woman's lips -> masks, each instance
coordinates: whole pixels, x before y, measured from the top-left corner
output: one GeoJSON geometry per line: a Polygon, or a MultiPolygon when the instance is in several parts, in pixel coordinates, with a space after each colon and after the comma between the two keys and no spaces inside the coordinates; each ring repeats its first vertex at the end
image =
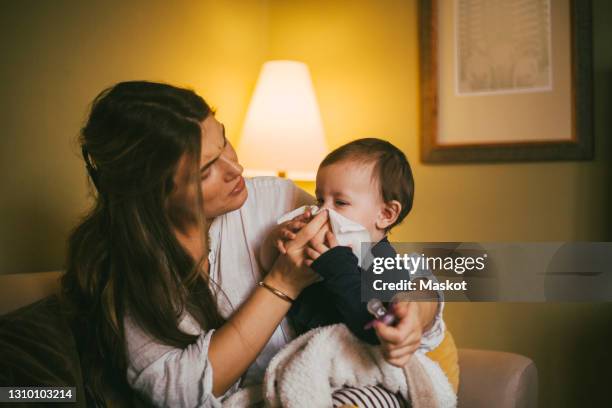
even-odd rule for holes
{"type": "Polygon", "coordinates": [[[244,190],[245,186],[245,184],[244,177],[240,176],[239,175],[239,179],[232,191],[231,190],[230,195],[234,196],[240,193],[244,190]]]}

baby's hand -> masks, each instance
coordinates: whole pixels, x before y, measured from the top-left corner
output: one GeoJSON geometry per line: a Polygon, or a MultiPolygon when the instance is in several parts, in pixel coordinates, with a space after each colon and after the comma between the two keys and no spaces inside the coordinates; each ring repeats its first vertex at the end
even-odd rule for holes
{"type": "Polygon", "coordinates": [[[302,214],[297,216],[291,220],[283,223],[278,226],[273,233],[274,237],[275,246],[280,253],[286,254],[285,242],[295,239],[297,233],[309,222],[312,217],[311,210],[307,210],[302,214]]]}
{"type": "Polygon", "coordinates": [[[328,227],[325,231],[321,231],[322,234],[324,234],[324,239],[316,239],[316,237],[310,241],[309,246],[305,250],[306,260],[304,261],[307,266],[309,266],[320,256],[331,248],[338,246],[338,243],[332,231],[328,227]]]}

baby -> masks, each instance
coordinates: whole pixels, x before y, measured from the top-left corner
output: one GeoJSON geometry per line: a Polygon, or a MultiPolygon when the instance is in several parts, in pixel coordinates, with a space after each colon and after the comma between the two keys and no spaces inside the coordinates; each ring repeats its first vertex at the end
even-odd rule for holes
{"type": "MultiPolygon", "coordinates": [[[[387,235],[392,228],[402,222],[411,209],[413,200],[414,182],[409,164],[404,154],[389,142],[380,139],[369,138],[356,140],[340,147],[329,154],[320,164],[316,179],[316,199],[319,207],[332,210],[349,220],[364,227],[369,235],[369,241],[375,243],[371,250],[375,256],[394,256],[395,252],[387,240],[387,235]]],[[[367,309],[366,303],[361,302],[361,276],[364,272],[359,265],[360,261],[355,254],[357,248],[338,245],[335,236],[329,231],[324,242],[312,244],[307,250],[308,263],[323,279],[304,289],[290,309],[289,316],[298,333],[320,326],[342,322],[359,338],[371,344],[380,344],[375,331],[363,328],[373,318],[367,309]]],[[[271,235],[270,239],[281,239],[276,243],[279,250],[283,251],[283,242],[292,239],[294,235],[306,222],[309,215],[301,215],[285,223],[271,235]]]]}

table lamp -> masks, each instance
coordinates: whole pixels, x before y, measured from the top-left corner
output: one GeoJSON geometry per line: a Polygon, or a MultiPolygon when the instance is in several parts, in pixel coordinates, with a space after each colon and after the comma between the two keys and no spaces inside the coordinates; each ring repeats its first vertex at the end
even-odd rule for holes
{"type": "Polygon", "coordinates": [[[307,65],[299,61],[279,60],[266,62],[262,68],[246,116],[238,149],[238,156],[247,176],[274,175],[304,181],[315,181],[316,169],[327,152],[321,116],[307,65]]]}

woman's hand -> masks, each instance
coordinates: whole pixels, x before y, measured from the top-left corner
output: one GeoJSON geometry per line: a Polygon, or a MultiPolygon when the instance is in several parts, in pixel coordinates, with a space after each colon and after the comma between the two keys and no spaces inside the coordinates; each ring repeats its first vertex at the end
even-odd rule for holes
{"type": "MultiPolygon", "coordinates": [[[[403,367],[420,345],[423,333],[431,326],[438,307],[438,301],[421,301],[400,301],[392,304],[392,311],[399,321],[395,326],[388,326],[381,322],[377,321],[373,324],[381,343],[381,348],[386,361],[395,366],[399,367],[403,367]]],[[[422,298],[428,295],[431,300],[431,293],[425,292],[422,298]]]]}
{"type": "Polygon", "coordinates": [[[412,355],[419,347],[423,331],[423,327],[419,318],[419,302],[407,302],[404,301],[392,304],[392,310],[394,314],[400,321],[394,326],[389,326],[379,321],[374,322],[374,327],[381,342],[381,349],[386,361],[395,366],[402,367],[406,364],[412,355]]]}
{"type": "Polygon", "coordinates": [[[266,271],[271,270],[274,263],[280,254],[286,254],[285,242],[295,239],[296,235],[310,220],[312,216],[310,208],[303,213],[290,220],[275,226],[262,243],[259,254],[261,266],[266,271]]]}
{"type": "Polygon", "coordinates": [[[285,243],[296,238],[296,234],[311,220],[312,216],[311,210],[307,209],[304,213],[297,216],[292,219],[281,224],[273,231],[272,236],[273,241],[277,250],[282,254],[286,253],[285,243]]]}
{"type": "Polygon", "coordinates": [[[309,268],[306,255],[306,249],[311,242],[318,242],[323,240],[325,234],[328,230],[327,224],[328,218],[327,211],[321,211],[296,233],[294,239],[286,242],[284,246],[285,252],[278,257],[272,269],[265,279],[265,282],[282,291],[292,298],[296,298],[302,289],[317,281],[319,277],[316,273],[309,268]]]}

